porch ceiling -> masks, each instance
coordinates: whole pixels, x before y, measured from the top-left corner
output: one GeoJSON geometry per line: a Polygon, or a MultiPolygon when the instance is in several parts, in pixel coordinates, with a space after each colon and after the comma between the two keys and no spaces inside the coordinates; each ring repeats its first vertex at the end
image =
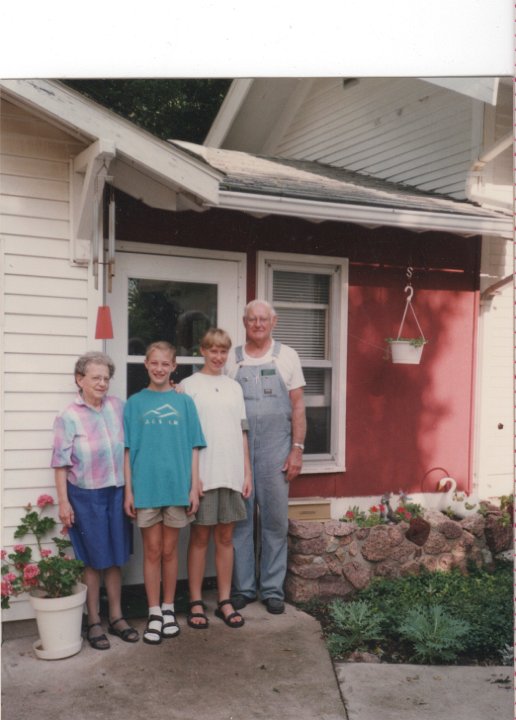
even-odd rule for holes
{"type": "Polygon", "coordinates": [[[491,234],[511,238],[512,234],[511,215],[484,209],[470,202],[454,200],[442,195],[428,193],[372,177],[315,162],[258,156],[243,152],[213,148],[173,140],[174,145],[204,159],[211,167],[223,173],[217,207],[237,209],[258,214],[275,214],[292,215],[316,221],[333,220],[352,222],[370,226],[388,225],[410,228],[416,231],[439,230],[465,235],[491,234]]]}

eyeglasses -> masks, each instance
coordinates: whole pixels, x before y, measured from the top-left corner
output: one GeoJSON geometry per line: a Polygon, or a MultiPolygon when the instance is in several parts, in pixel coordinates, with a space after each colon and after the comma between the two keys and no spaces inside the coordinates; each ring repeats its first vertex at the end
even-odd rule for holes
{"type": "Polygon", "coordinates": [[[246,317],[246,322],[249,324],[253,325],[262,324],[266,324],[270,322],[271,321],[271,317],[254,317],[250,316],[252,317],[246,317]]]}

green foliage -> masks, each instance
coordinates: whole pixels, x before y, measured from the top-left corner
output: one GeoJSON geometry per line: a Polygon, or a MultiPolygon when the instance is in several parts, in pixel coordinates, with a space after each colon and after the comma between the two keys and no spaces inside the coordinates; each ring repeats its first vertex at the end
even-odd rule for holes
{"type": "MultiPolygon", "coordinates": [[[[74,587],[82,574],[84,567],[83,562],[66,556],[61,550],[57,554],[40,560],[38,564],[39,570],[38,583],[39,587],[43,588],[47,597],[54,598],[65,597],[71,595],[74,587]]],[[[52,539],[56,541],[57,537],[52,539]]]]}
{"type": "Polygon", "coordinates": [[[454,617],[440,605],[432,605],[428,607],[419,605],[410,609],[399,626],[399,634],[412,645],[415,651],[413,659],[419,662],[433,664],[452,662],[456,660],[458,655],[465,647],[465,637],[470,630],[470,626],[468,622],[454,617]]]}
{"type": "Polygon", "coordinates": [[[380,618],[372,609],[369,604],[363,601],[345,602],[341,600],[336,600],[330,604],[330,615],[338,632],[330,634],[327,639],[329,649],[332,656],[341,655],[351,650],[364,649],[370,641],[382,639],[383,635],[380,618]]]}
{"type": "Polygon", "coordinates": [[[499,562],[492,571],[471,566],[467,575],[457,570],[450,572],[432,572],[422,569],[420,574],[396,579],[378,578],[356,595],[356,604],[339,602],[338,608],[348,606],[351,617],[336,615],[332,603],[324,613],[324,606],[318,601],[304,608],[321,620],[331,653],[337,656],[358,649],[380,650],[384,658],[396,662],[409,662],[412,658],[420,662],[443,662],[448,652],[453,654],[456,661],[464,663],[475,662],[499,663],[506,646],[512,646],[513,610],[513,570],[511,562],[499,562]],[[438,627],[440,633],[436,640],[450,639],[448,617],[469,625],[469,632],[456,638],[457,642],[449,646],[442,644],[436,648],[429,633],[429,648],[422,653],[409,645],[409,635],[400,633],[400,625],[412,619],[410,613],[418,607],[429,622],[427,615],[435,605],[441,608],[438,627]],[[368,621],[374,617],[376,624],[368,635],[368,621]],[[343,620],[350,624],[343,630],[343,620]],[[352,633],[353,622],[358,631],[352,633]]]}
{"type": "Polygon", "coordinates": [[[416,347],[420,347],[428,342],[427,340],[421,337],[413,338],[402,337],[396,338],[390,337],[385,339],[387,343],[391,343],[399,341],[402,342],[408,342],[411,346],[416,347]]]}
{"type": "Polygon", "coordinates": [[[231,81],[224,79],[75,79],[65,81],[67,85],[103,105],[162,139],[174,139],[202,143],[218,111],[231,81]]]}
{"type": "Polygon", "coordinates": [[[41,516],[39,511],[33,510],[28,510],[24,518],[20,522],[14,534],[15,539],[21,538],[30,533],[34,534],[36,538],[41,538],[48,532],[54,529],[56,524],[54,519],[48,516],[41,516]]]}

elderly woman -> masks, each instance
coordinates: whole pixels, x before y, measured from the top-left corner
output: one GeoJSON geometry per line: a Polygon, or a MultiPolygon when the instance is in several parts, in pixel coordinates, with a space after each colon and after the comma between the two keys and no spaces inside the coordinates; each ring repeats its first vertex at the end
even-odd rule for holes
{"type": "Polygon", "coordinates": [[[85,563],[84,581],[87,586],[88,640],[93,649],[105,650],[111,645],[102,628],[99,612],[99,594],[102,573],[107,593],[109,606],[109,619],[108,632],[127,642],[136,642],[139,638],[138,632],[123,618],[121,608],[121,566],[128,561],[131,545],[131,525],[124,512],[124,458],[123,403],[118,398],[107,395],[110,380],[114,373],[114,365],[109,356],[99,352],[88,352],[77,360],[74,373],[79,392],[74,402],[57,417],[54,424],[54,441],[51,465],[54,469],[60,520],[68,530],[76,557],[85,563]]]}

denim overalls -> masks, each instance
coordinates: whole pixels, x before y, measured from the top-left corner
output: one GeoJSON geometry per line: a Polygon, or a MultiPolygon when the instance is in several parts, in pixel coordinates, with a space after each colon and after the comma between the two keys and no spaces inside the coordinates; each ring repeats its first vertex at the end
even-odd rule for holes
{"type": "Polygon", "coordinates": [[[283,586],[287,565],[288,499],[289,486],[282,468],[291,450],[291,404],[288,390],[276,367],[276,359],[280,351],[281,343],[274,341],[271,361],[260,365],[245,366],[242,345],[234,349],[238,369],[236,378],[243,390],[249,427],[248,437],[253,480],[253,494],[247,501],[247,519],[236,524],[234,534],[235,559],[233,581],[233,592],[252,598],[257,596],[257,588],[253,534],[253,519],[255,502],[259,510],[259,545],[261,549],[259,583],[261,600],[269,598],[284,599],[283,586]]]}

